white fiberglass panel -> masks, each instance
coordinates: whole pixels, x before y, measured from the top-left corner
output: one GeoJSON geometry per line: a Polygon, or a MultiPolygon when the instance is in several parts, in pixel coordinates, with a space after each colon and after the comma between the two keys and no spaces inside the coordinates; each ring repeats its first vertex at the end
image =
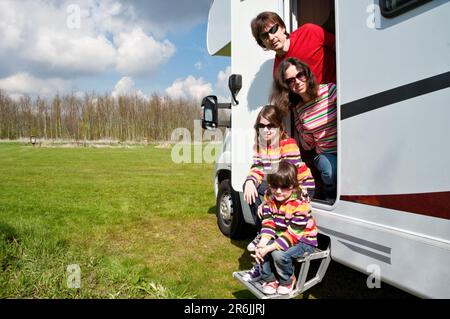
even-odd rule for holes
{"type": "Polygon", "coordinates": [[[283,19],[283,1],[263,0],[232,0],[232,57],[231,64],[232,74],[242,74],[242,88],[237,97],[239,104],[232,107],[232,185],[235,190],[242,191],[242,187],[252,162],[252,152],[254,137],[254,131],[253,127],[257,114],[262,106],[268,103],[268,99],[272,83],[273,73],[274,52],[264,51],[256,42],[252,35],[250,26],[251,20],[264,11],[276,11],[283,19]]]}

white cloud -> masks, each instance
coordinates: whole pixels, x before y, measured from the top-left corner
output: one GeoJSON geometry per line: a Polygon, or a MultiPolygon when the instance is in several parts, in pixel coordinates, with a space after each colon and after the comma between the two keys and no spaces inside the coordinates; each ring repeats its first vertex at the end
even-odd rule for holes
{"type": "Polygon", "coordinates": [[[116,51],[112,44],[102,35],[94,36],[69,36],[64,32],[53,29],[41,28],[37,36],[36,42],[32,48],[24,52],[23,56],[29,60],[40,63],[56,71],[81,73],[84,74],[97,74],[105,71],[115,63],[116,51]]]}
{"type": "Polygon", "coordinates": [[[48,97],[52,96],[57,93],[62,93],[68,91],[70,87],[70,81],[63,80],[58,78],[42,79],[37,78],[27,73],[19,73],[14,75],[0,80],[0,88],[6,91],[12,96],[20,96],[26,94],[32,94],[39,95],[44,97],[48,97]]]}
{"type": "Polygon", "coordinates": [[[217,77],[217,81],[214,86],[214,90],[212,84],[204,81],[202,77],[198,78],[198,79],[191,75],[184,79],[177,79],[170,87],[166,89],[166,93],[173,98],[191,98],[195,100],[200,101],[204,97],[212,94],[218,96],[218,101],[223,102],[230,101],[230,95],[228,85],[228,79],[231,73],[231,67],[229,66],[224,70],[219,71],[217,77]]]}
{"type": "Polygon", "coordinates": [[[74,96],[80,99],[84,99],[86,97],[86,93],[82,91],[78,91],[74,93],[74,96]]]}
{"type": "Polygon", "coordinates": [[[160,42],[157,41],[152,37],[145,34],[142,29],[138,28],[129,33],[120,33],[114,40],[114,41],[118,47],[117,62],[117,70],[124,74],[131,74],[136,75],[150,73],[156,69],[160,65],[168,61],[175,51],[175,46],[167,40],[160,42]]]}
{"type": "Polygon", "coordinates": [[[113,90],[112,95],[114,98],[118,98],[120,96],[136,95],[141,98],[145,99],[149,99],[148,98],[142,91],[135,88],[135,84],[133,80],[129,77],[124,77],[120,80],[119,80],[115,87],[114,92],[113,90]]]}
{"type": "Polygon", "coordinates": [[[218,99],[221,100],[230,100],[230,94],[228,86],[228,81],[229,77],[231,74],[231,67],[229,66],[224,70],[219,72],[217,76],[217,81],[215,85],[216,93],[218,95],[218,99]]]}
{"type": "Polygon", "coordinates": [[[13,10],[10,10],[10,3],[1,1],[0,4],[0,49],[13,49],[18,47],[22,43],[23,39],[23,28],[25,24],[25,20],[24,17],[13,10]]]}
{"type": "Polygon", "coordinates": [[[115,64],[116,49],[103,33],[96,29],[89,22],[90,10],[95,3],[91,0],[81,0],[79,6],[81,10],[79,19],[81,28],[71,28],[71,18],[72,12],[67,10],[71,1],[64,3],[59,1],[27,0],[20,1],[2,0],[0,4],[0,55],[3,61],[13,60],[20,65],[26,65],[27,72],[31,73],[35,70],[45,70],[46,73],[57,77],[71,75],[97,74],[105,71],[115,64]]]}
{"type": "Polygon", "coordinates": [[[201,70],[203,67],[203,63],[199,61],[200,62],[195,63],[195,65],[194,65],[197,70],[201,70]]]}
{"type": "Polygon", "coordinates": [[[208,14],[209,7],[213,1],[211,0],[202,0],[188,1],[184,0],[174,1],[148,0],[144,1],[140,0],[130,0],[126,1],[130,4],[130,11],[143,27],[146,31],[150,31],[157,36],[163,36],[168,32],[174,32],[178,33],[186,31],[205,20],[208,14]]]}
{"type": "MultiPolygon", "coordinates": [[[[171,58],[175,51],[175,46],[167,40],[158,39],[151,35],[151,29],[142,29],[146,22],[136,14],[135,6],[139,4],[132,1],[102,0],[78,0],[74,5],[73,0],[58,1],[54,0],[0,0],[0,58],[3,62],[12,61],[19,65],[26,66],[27,73],[35,73],[45,71],[47,75],[59,77],[86,75],[98,75],[111,70],[117,70],[124,75],[149,75],[171,58]]],[[[0,65],[0,71],[5,71],[8,67],[0,65]]],[[[169,22],[176,24],[173,20],[169,22]]]]}
{"type": "Polygon", "coordinates": [[[180,98],[195,99],[193,100],[199,101],[205,96],[209,95],[213,92],[211,83],[205,83],[201,77],[198,79],[191,75],[190,75],[185,79],[177,79],[170,87],[165,90],[168,96],[175,99],[180,98]]]}
{"type": "MultiPolygon", "coordinates": [[[[33,91],[23,92],[32,94],[61,86],[68,85],[72,82],[60,80],[71,78],[76,83],[76,78],[82,76],[107,76],[117,71],[123,76],[150,76],[159,68],[173,57],[176,50],[175,45],[167,40],[167,32],[185,33],[199,23],[205,21],[211,0],[179,1],[174,5],[173,1],[111,0],[0,0],[0,73],[4,83],[9,85],[21,78],[26,81],[22,88],[27,87],[33,91]],[[36,80],[45,86],[41,89],[35,87],[36,80]],[[79,19],[70,20],[76,12],[80,13],[79,19]],[[73,21],[80,22],[74,28],[73,21]],[[73,7],[80,10],[67,10],[73,7]]],[[[193,91],[183,89],[191,96],[196,96],[195,90],[204,91],[212,86],[201,79],[194,79],[200,82],[193,91]]],[[[196,63],[195,68],[201,69],[203,64],[196,63]]]]}

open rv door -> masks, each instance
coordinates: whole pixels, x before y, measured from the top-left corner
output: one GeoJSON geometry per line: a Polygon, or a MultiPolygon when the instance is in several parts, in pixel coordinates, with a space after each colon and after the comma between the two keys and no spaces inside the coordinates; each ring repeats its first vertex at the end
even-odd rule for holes
{"type": "Polygon", "coordinates": [[[267,104],[272,82],[273,74],[274,52],[265,50],[258,46],[252,35],[250,26],[251,20],[264,11],[272,11],[278,13],[288,26],[289,16],[285,15],[285,12],[289,13],[290,0],[248,0],[244,1],[236,0],[231,0],[231,74],[242,74],[242,87],[237,97],[239,104],[232,107],[231,157],[232,167],[232,186],[234,190],[242,192],[242,187],[251,164],[254,139],[254,132],[253,125],[260,107],[267,104]]]}
{"type": "Polygon", "coordinates": [[[214,185],[216,196],[216,212],[219,229],[227,236],[231,238],[238,238],[247,232],[246,223],[254,223],[248,205],[244,203],[242,196],[242,185],[251,164],[254,133],[253,126],[257,113],[261,106],[267,104],[271,85],[274,54],[263,50],[257,44],[251,33],[251,20],[264,11],[275,11],[288,22],[290,17],[284,17],[284,12],[289,12],[289,0],[215,0],[212,4],[209,12],[207,38],[207,45],[209,54],[214,55],[231,56],[231,75],[229,79],[229,86],[233,101],[218,101],[216,96],[205,97],[202,102],[203,113],[202,128],[213,130],[219,127],[226,127],[222,149],[216,160],[214,179],[214,185]]]}

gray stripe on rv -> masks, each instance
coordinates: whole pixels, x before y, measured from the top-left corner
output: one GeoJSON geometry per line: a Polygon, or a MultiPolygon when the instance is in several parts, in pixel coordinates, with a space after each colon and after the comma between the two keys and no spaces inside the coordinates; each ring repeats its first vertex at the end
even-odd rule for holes
{"type": "Polygon", "coordinates": [[[323,227],[319,227],[319,230],[334,236],[365,246],[388,254],[391,254],[391,248],[386,246],[385,246],[372,242],[356,237],[329,229],[323,227]]]}
{"type": "Polygon", "coordinates": [[[391,258],[365,249],[361,247],[360,247],[338,240],[338,241],[352,250],[356,252],[378,260],[385,263],[390,264],[391,264],[391,258]]]}

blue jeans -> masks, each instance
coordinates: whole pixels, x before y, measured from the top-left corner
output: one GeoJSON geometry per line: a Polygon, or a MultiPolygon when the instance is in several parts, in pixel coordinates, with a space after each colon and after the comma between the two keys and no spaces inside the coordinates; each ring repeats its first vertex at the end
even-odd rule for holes
{"type": "Polygon", "coordinates": [[[262,203],[260,196],[264,196],[265,192],[267,188],[267,182],[263,181],[259,186],[257,189],[258,193],[258,195],[256,198],[255,202],[252,204],[250,204],[250,208],[255,225],[259,234],[260,231],[262,226],[262,222],[257,213],[258,209],[258,208],[262,203]]]}
{"type": "MultiPolygon", "coordinates": [[[[292,282],[292,278],[291,278],[294,273],[294,264],[293,262],[295,258],[303,257],[305,253],[311,253],[314,251],[314,247],[303,242],[299,242],[294,246],[290,248],[286,251],[276,250],[268,254],[264,257],[264,261],[262,265],[262,281],[268,282],[275,281],[276,277],[274,273],[271,264],[272,260],[277,274],[279,283],[284,286],[288,285],[292,282]]],[[[274,243],[272,239],[268,244],[274,243]]]]}
{"type": "Polygon", "coordinates": [[[317,155],[314,159],[314,163],[316,167],[321,173],[321,178],[323,182],[325,191],[328,195],[332,195],[336,193],[337,173],[337,158],[336,154],[330,153],[323,153],[317,155]]]}

